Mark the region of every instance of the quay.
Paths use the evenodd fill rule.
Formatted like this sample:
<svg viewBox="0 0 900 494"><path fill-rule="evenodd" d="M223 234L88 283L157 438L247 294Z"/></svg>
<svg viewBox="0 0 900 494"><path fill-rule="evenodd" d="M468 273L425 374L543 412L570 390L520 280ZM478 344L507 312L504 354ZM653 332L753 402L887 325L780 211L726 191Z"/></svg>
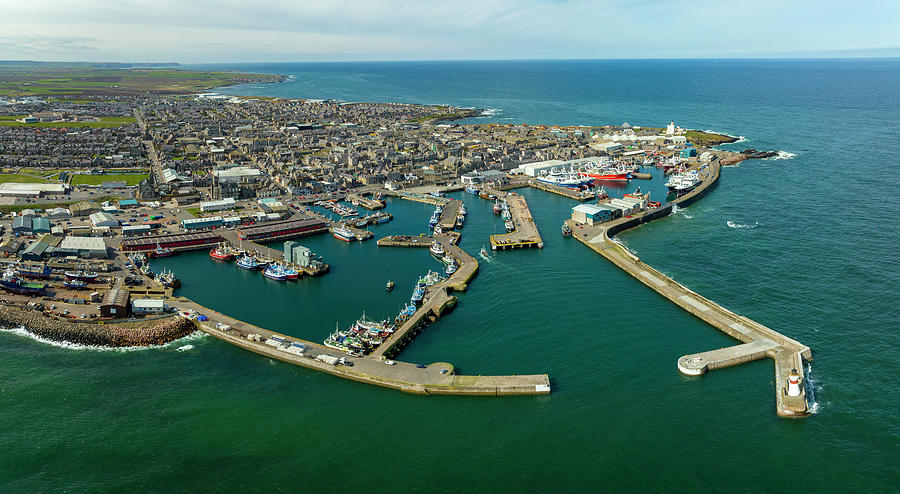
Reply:
<svg viewBox="0 0 900 494"><path fill-rule="evenodd" d="M405 235L392 235L375 241L378 246L401 247L429 248L434 238L430 235L413 236Z"/></svg>
<svg viewBox="0 0 900 494"><path fill-rule="evenodd" d="M376 210L383 209L386 205L384 201L377 200L368 198L360 194L349 194L345 197L351 204L359 206L373 211Z"/></svg>
<svg viewBox="0 0 900 494"><path fill-rule="evenodd" d="M555 185L547 184L538 181L534 179L530 179L527 183L528 186L540 190L548 192L579 201L588 201L596 198L596 193L589 191L578 191Z"/></svg>
<svg viewBox="0 0 900 494"><path fill-rule="evenodd" d="M433 205L445 205L450 199L435 196L428 194L421 194L402 191L396 191L384 190L382 194L417 202L420 202Z"/></svg>
<svg viewBox="0 0 900 494"><path fill-rule="evenodd" d="M441 228L442 231L450 231L454 229L456 225L456 219L462 204L460 200L453 199L446 203L443 208L438 224Z"/></svg>
<svg viewBox="0 0 900 494"><path fill-rule="evenodd" d="M207 317L208 321L195 321L197 328L205 333L234 345L261 355L347 379L411 393L427 395L433 394L487 396L534 395L549 394L551 390L549 376L545 374L529 375L484 376L458 375L453 365L442 362L431 363L422 368L412 363L389 360L373 355L357 358L347 357L343 352L319 344L270 331L235 319L184 298L172 301L181 312L192 310ZM284 341L285 346L274 346L267 341ZM303 350L296 352L286 350L295 346ZM434 298L434 304L447 302ZM340 363L342 358L351 365Z"/></svg>
<svg viewBox="0 0 900 494"><path fill-rule="evenodd" d="M501 250L519 248L529 248L534 247L543 248L543 243L524 196L513 193L502 193L496 192L495 195L499 198L504 196L509 208L511 219L515 225L515 230L505 234L490 235L491 250Z"/></svg>
<svg viewBox="0 0 900 494"><path fill-rule="evenodd" d="M789 418L802 417L810 414L806 394L803 361L813 359L808 347L759 323L730 311L689 289L643 262L623 246L613 241L614 235L635 226L669 214L675 205L686 206L703 196L719 179L720 166L712 162L706 169L701 170L702 184L692 191L659 208L628 217L592 226L566 221L573 230L574 237L664 297L698 318L743 343L726 348L682 356L677 360L677 367L684 375L700 375L710 370L722 368L766 357L772 358L775 363L775 375L776 411L779 416ZM789 383L799 381L799 387L792 390Z"/></svg>
<svg viewBox="0 0 900 494"><path fill-rule="evenodd" d="M469 283L478 270L478 261L451 241L452 235L441 234L433 237L446 251L450 255L455 259L459 266L451 276L443 281L427 288L422 304L414 314L407 320L383 343L371 354L376 357L388 357L396 354L418 334L426 324L434 321L456 306L457 299L450 294L454 291L465 291ZM429 247L430 242L421 246L418 242L413 246Z"/></svg>
<svg viewBox="0 0 900 494"><path fill-rule="evenodd" d="M224 240L236 249L243 250L247 252L253 252L259 256L277 261L284 261L284 252L253 241L240 239L236 231L227 230L222 232ZM291 264L289 265L306 275L313 276L318 276L328 272L330 268L329 264L323 263L316 268L310 267L304 267L297 264ZM320 233L324 232L322 229L314 233Z"/></svg>

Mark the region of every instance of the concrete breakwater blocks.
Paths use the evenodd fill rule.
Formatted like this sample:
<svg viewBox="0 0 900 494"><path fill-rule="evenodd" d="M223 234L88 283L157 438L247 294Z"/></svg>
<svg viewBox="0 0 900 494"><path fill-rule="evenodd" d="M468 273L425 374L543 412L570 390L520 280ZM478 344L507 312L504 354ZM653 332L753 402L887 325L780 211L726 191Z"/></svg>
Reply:
<svg viewBox="0 0 900 494"><path fill-rule="evenodd" d="M0 326L11 328L24 327L30 332L43 338L54 341L90 345L117 347L158 345L164 344L187 335L196 330L196 326L192 321L179 317L172 317L148 321L144 324L138 323L129 323L128 327L116 324L101 324L78 322L53 318L34 310L7 306L2 306L0 310Z"/></svg>

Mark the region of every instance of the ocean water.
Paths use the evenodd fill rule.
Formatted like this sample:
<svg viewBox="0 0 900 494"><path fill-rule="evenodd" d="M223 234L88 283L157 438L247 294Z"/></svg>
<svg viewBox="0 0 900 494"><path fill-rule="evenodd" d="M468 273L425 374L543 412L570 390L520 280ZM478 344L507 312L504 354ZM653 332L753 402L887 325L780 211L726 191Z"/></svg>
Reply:
<svg viewBox="0 0 900 494"><path fill-rule="evenodd" d="M672 119L684 127L717 130L744 137L727 148L781 150L786 159L752 160L724 170L719 185L696 204L619 236L643 260L707 297L809 345L815 358L807 370L816 414L793 422L775 416L772 361L762 360L688 379L675 369L679 355L731 345L736 342L690 316L575 241L561 238L558 229L574 202L538 191L524 190L545 243L545 249L492 253L453 312L426 329L399 357L409 362L451 361L463 374L549 373L554 390L549 396L499 398L421 397L354 383L264 358L202 335L141 351L105 351L48 344L19 331L0 331L0 489L4 492L87 491L274 491L327 490L547 492L579 488L654 491L704 488L714 492L801 489L815 491L893 491L900 458L898 320L900 269L897 151L900 141L900 60L587 61L271 64L202 66L291 75L286 83L225 88L231 94L448 104L496 109L486 122L662 125ZM206 305L272 329L315 341L360 316L389 317L406 301L416 276L439 266L425 251L379 248L372 242L346 244L326 235L301 240L333 266L331 274L284 285L209 260L205 253L184 254L163 261L185 282L182 293ZM458 192L471 212L460 244L473 254L502 226L486 201ZM430 206L391 200L395 221L372 228L376 235L425 232ZM392 294L382 289L387 278L398 282Z"/></svg>

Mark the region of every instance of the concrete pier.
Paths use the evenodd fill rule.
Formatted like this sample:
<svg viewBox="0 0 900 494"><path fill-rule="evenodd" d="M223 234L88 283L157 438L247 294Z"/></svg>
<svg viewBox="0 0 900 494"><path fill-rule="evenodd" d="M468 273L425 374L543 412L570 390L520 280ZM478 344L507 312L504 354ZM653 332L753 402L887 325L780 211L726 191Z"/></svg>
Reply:
<svg viewBox="0 0 900 494"><path fill-rule="evenodd" d="M583 201L591 200L596 198L596 193L589 191L578 191L550 184L540 182L534 179L530 179L526 184L530 187L563 196L574 200Z"/></svg>
<svg viewBox="0 0 900 494"><path fill-rule="evenodd" d="M701 172L704 181L697 189L655 210L594 226L583 225L567 220L575 238L612 262L658 293L695 316L743 343L732 347L682 356L677 362L677 369L687 375L700 375L708 371L766 357L772 358L775 362L776 411L779 416L792 418L808 415L809 409L803 385L799 396L790 396L787 392L788 376L794 368L803 377L803 361L812 359L810 348L761 324L732 312L680 284L643 262L623 246L612 239L616 233L668 214L675 205L686 206L704 195L717 182L719 175L719 166L714 163Z"/></svg>
<svg viewBox="0 0 900 494"><path fill-rule="evenodd" d="M372 211L385 208L385 202L365 197L361 195L357 194L349 194L345 197L351 204L359 206L365 208Z"/></svg>
<svg viewBox="0 0 900 494"><path fill-rule="evenodd" d="M511 218L516 227L514 231L504 234L490 235L491 250L501 250L519 248L543 248L543 243L526 201L524 197L518 194L492 191L497 197L507 200Z"/></svg>
<svg viewBox="0 0 900 494"><path fill-rule="evenodd" d="M443 208L438 224L441 228L442 231L450 231L454 229L456 225L456 221L462 202L458 200L454 199L448 202Z"/></svg>

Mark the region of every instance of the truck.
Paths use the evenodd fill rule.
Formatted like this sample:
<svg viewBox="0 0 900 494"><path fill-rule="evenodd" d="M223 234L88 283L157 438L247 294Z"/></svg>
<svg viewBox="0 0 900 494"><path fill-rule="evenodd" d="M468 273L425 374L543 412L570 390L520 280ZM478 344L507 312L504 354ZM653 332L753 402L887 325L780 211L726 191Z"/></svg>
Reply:
<svg viewBox="0 0 900 494"><path fill-rule="evenodd" d="M316 357L316 359L330 365L334 365L335 366L339 364L341 359L336 357L324 354L321 354Z"/></svg>

